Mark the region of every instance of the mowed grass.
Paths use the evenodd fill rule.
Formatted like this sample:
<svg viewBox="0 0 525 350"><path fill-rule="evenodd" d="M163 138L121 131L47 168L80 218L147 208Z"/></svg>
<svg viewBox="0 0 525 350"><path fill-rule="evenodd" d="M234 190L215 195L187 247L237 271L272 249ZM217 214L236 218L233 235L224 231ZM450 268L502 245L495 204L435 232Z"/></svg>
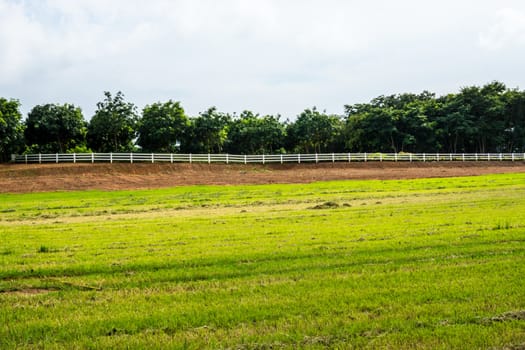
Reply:
<svg viewBox="0 0 525 350"><path fill-rule="evenodd" d="M288 185L229 186L200 186L155 190L103 192L99 191L0 195L0 349L8 348L191 348L271 349L280 348L332 348L509 349L525 347L525 173L474 177L396 181L351 181Z"/></svg>

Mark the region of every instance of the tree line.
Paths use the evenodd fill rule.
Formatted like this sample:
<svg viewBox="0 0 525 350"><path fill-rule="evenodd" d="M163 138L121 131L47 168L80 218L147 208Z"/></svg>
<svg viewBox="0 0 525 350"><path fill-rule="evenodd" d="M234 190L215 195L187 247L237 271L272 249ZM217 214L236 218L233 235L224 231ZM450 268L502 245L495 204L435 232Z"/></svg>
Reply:
<svg viewBox="0 0 525 350"><path fill-rule="evenodd" d="M19 100L0 98L0 157L4 162L13 153L129 152L133 151L181 153L221 153L244 154L348 152L486 153L491 152L525 152L525 91L507 88L503 83L495 81L482 86L463 87L459 92L441 96L425 91L419 94L408 93L376 97L368 103L344 105L345 115L331 115L314 108L305 109L294 121L282 121L280 115L260 115L250 111L234 114L223 113L212 107L194 117L187 116L180 102L171 101L154 103L144 107L140 113L134 104L126 101L122 92L106 92L88 123L84 117L80 108L71 104L47 104L34 106L23 121Z"/></svg>

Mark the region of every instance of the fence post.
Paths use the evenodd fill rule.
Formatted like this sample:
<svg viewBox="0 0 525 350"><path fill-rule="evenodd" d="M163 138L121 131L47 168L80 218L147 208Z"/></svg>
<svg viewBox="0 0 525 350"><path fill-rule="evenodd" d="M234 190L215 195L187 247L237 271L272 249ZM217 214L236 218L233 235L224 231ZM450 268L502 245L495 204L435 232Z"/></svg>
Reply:
<svg viewBox="0 0 525 350"><path fill-rule="evenodd" d="M245 153L244 158L244 163L246 166L247 162L247 156Z"/></svg>
<svg viewBox="0 0 525 350"><path fill-rule="evenodd" d="M229 154L226 154L226 163L229 164Z"/></svg>
<svg viewBox="0 0 525 350"><path fill-rule="evenodd" d="M263 153L262 158L262 163L264 166L265 162L265 156Z"/></svg>
<svg viewBox="0 0 525 350"><path fill-rule="evenodd" d="M42 162L42 156L40 152L39 154L39 164L43 163ZM27 154L26 156L26 165L27 163Z"/></svg>
<svg viewBox="0 0 525 350"><path fill-rule="evenodd" d="M301 163L301 156L302 155L298 154L298 163Z"/></svg>
<svg viewBox="0 0 525 350"><path fill-rule="evenodd" d="M332 162L335 162L335 155L336 154L332 153Z"/></svg>
<svg viewBox="0 0 525 350"><path fill-rule="evenodd" d="M94 154L92 151L91 156L91 162L94 163Z"/></svg>
<svg viewBox="0 0 525 350"><path fill-rule="evenodd" d="M380 153L380 162L384 161L383 160L383 155L384 154Z"/></svg>
<svg viewBox="0 0 525 350"><path fill-rule="evenodd" d="M502 155L502 153L500 153L499 156L499 160L502 161L503 160Z"/></svg>
<svg viewBox="0 0 525 350"><path fill-rule="evenodd" d="M280 157L280 161L282 165L283 163L283 155L281 154Z"/></svg>
<svg viewBox="0 0 525 350"><path fill-rule="evenodd" d="M76 163L76 153L73 153L73 162Z"/></svg>
<svg viewBox="0 0 525 350"><path fill-rule="evenodd" d="M515 159L514 154L514 153L511 154L512 159L513 163Z"/></svg>
<svg viewBox="0 0 525 350"><path fill-rule="evenodd" d="M487 160L490 161L491 160L490 157L490 153L488 153L487 156Z"/></svg>
<svg viewBox="0 0 525 350"><path fill-rule="evenodd" d="M478 155L476 152L475 156L475 160L478 161L479 159L478 160Z"/></svg>
<svg viewBox="0 0 525 350"><path fill-rule="evenodd" d="M27 164L28 163L27 158L27 154L25 154L25 164Z"/></svg>
<svg viewBox="0 0 525 350"><path fill-rule="evenodd" d="M189 163L192 164L192 155L190 152L189 157Z"/></svg>
<svg viewBox="0 0 525 350"><path fill-rule="evenodd" d="M351 153L348 153L348 162L351 162Z"/></svg>
<svg viewBox="0 0 525 350"><path fill-rule="evenodd" d="M423 153L423 162L426 162L426 155L427 154Z"/></svg>
<svg viewBox="0 0 525 350"><path fill-rule="evenodd" d="M111 151L110 156L110 163L113 163L113 155Z"/></svg>
<svg viewBox="0 0 525 350"><path fill-rule="evenodd" d="M318 154L316 153L315 156L315 160L317 164L318 162Z"/></svg>
<svg viewBox="0 0 525 350"><path fill-rule="evenodd" d="M133 164L133 154L131 151L130 156L130 163Z"/></svg>
<svg viewBox="0 0 525 350"><path fill-rule="evenodd" d="M412 153L410 153L409 156L409 161L412 162Z"/></svg>
<svg viewBox="0 0 525 350"><path fill-rule="evenodd" d="M60 162L59 161L59 157L57 152L55 155L56 159L56 163Z"/></svg>
<svg viewBox="0 0 525 350"><path fill-rule="evenodd" d="M153 165L154 161L154 153L151 153L151 162Z"/></svg>
<svg viewBox="0 0 525 350"><path fill-rule="evenodd" d="M211 164L211 157L209 152L208 155L208 164Z"/></svg>
<svg viewBox="0 0 525 350"><path fill-rule="evenodd" d="M170 153L170 163L173 163L173 153Z"/></svg>
<svg viewBox="0 0 525 350"><path fill-rule="evenodd" d="M365 163L367 160L366 155L366 151L365 154Z"/></svg>
<svg viewBox="0 0 525 350"><path fill-rule="evenodd" d="M438 163L440 159L439 160L440 157L438 152L436 155L436 159Z"/></svg>
<svg viewBox="0 0 525 350"><path fill-rule="evenodd" d="M454 160L453 159L452 155L450 152L449 157L450 161Z"/></svg>
<svg viewBox="0 0 525 350"><path fill-rule="evenodd" d="M462 156L462 160L464 163L465 159L465 155L463 152Z"/></svg>

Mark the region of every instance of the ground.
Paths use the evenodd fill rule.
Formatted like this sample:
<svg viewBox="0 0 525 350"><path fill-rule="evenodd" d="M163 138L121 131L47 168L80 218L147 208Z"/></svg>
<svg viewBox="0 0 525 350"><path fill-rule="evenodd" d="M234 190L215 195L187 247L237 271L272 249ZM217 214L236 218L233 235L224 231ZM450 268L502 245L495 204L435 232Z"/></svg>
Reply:
<svg viewBox="0 0 525 350"><path fill-rule="evenodd" d="M356 179L399 179L468 176L487 174L525 172L525 162L430 162L426 163L392 162L328 163L306 164L237 165L215 164L129 164L125 163L67 164L10 164L0 165L0 193L8 193L85 190L94 189L101 190L142 189L205 184L233 185L238 184L299 183L305 183L317 181Z"/></svg>

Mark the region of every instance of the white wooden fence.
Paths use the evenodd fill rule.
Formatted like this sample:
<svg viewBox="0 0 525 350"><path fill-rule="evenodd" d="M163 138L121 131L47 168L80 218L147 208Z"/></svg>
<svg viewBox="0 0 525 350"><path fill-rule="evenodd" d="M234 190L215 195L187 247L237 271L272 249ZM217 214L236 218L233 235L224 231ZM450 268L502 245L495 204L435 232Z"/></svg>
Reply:
<svg viewBox="0 0 525 350"><path fill-rule="evenodd" d="M128 163L141 162L157 163L161 162L174 163L226 163L248 164L255 163L261 164L276 163L308 163L331 162L365 162L369 161L410 162L468 161L525 161L525 153L462 153L458 154L440 153L334 153L312 154L288 154L254 155L212 154L140 153L81 153L57 154L38 154L12 155L12 162L19 163L75 163L124 162Z"/></svg>

